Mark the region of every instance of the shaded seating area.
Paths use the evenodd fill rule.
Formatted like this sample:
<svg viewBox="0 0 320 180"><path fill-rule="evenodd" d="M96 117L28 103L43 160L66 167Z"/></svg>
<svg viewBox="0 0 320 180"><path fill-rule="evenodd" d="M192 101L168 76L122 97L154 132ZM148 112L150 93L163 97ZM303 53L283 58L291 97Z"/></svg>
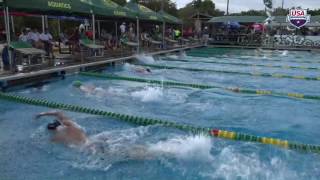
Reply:
<svg viewBox="0 0 320 180"><path fill-rule="evenodd" d="M92 62L92 60L101 60L109 58L127 56L144 51L149 52L167 48L166 43L168 43L170 48L175 48L182 41L178 39L163 38L162 32L166 26L180 26L182 21L164 12L155 12L133 1L129 2L123 7L109 0L94 0L88 1L76 0L72 1L66 0L59 0L60 8L55 7L55 4L47 0L37 0L33 1L17 0L11 0L5 2L6 11L5 15L7 20L6 31L11 32L7 41L10 45L8 59L10 70L16 69L16 66L20 66L43 65L47 68L66 65ZM45 39L39 39L43 45L44 49L27 43L14 41L20 34L9 29L14 22L10 16L10 12L19 12L29 14L35 19L38 25L31 25L25 24L20 30L30 29L22 36L27 37L29 32L35 34L44 35ZM127 22L135 25L129 30L127 26L125 34L130 35L130 40L125 40L121 39L123 33L119 28L120 22ZM101 30L100 21L108 21L114 23L113 27L109 26L105 26L107 38L101 38ZM158 28L156 33L147 28L142 32L143 27L153 27L156 24ZM84 33L80 32L80 27L85 23L85 29ZM39 29L40 33L33 31ZM29 42L29 36L28 39L22 41ZM90 36L86 35L90 31ZM31 18L27 16L23 18ZM159 28L162 24L163 27Z"/></svg>
<svg viewBox="0 0 320 180"><path fill-rule="evenodd" d="M21 41L14 41L16 42L11 42L9 47L12 52L13 50L13 53L14 65L19 65L23 66L24 69L35 65L42 65L45 61L45 56L46 52L44 50L33 48L31 44Z"/></svg>
<svg viewBox="0 0 320 180"><path fill-rule="evenodd" d="M162 41L157 41L155 40L151 37L150 36L148 33L142 33L141 35L141 39L144 45L148 46L146 47L156 48L160 48L161 44L162 46Z"/></svg>
<svg viewBox="0 0 320 180"><path fill-rule="evenodd" d="M104 52L105 46L96 44L95 42L87 38L85 38L80 40L80 44L82 48L81 47L81 52L85 52L84 54L84 58L89 57L102 57L104 56Z"/></svg>

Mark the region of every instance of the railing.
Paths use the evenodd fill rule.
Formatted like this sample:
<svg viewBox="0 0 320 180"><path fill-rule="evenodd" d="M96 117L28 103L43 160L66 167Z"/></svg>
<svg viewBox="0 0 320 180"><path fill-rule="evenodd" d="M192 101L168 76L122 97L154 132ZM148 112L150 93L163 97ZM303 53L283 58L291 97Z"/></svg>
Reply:
<svg viewBox="0 0 320 180"><path fill-rule="evenodd" d="M307 48L319 48L320 46L320 36L310 36L292 35L276 35L274 36L273 37L273 46L276 47L289 47L300 48L298 47Z"/></svg>
<svg viewBox="0 0 320 180"><path fill-rule="evenodd" d="M231 45L250 46L260 46L262 43L262 38L261 34L214 34L211 36L211 40L210 43L215 45L220 44L227 45Z"/></svg>
<svg viewBox="0 0 320 180"><path fill-rule="evenodd" d="M309 48L307 49L316 48L320 48L320 36L312 36L290 35L279 35L269 36L262 34L212 34L210 43L214 45L224 45L247 46L267 47L274 48Z"/></svg>

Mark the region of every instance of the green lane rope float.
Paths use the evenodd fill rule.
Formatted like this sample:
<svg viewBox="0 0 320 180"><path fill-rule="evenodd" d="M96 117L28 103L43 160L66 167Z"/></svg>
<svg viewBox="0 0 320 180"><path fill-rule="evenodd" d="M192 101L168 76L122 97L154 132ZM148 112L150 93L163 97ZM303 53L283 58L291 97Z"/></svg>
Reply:
<svg viewBox="0 0 320 180"><path fill-rule="evenodd" d="M193 125L180 124L173 122L156 119L134 116L106 111L75 105L61 103L45 100L47 99L37 99L21 96L11 94L1 93L0 91L0 99L1 99L13 102L32 105L57 109L75 112L102 116L111 118L138 125L146 126L151 125L159 125L163 126L177 129L195 134L201 134L209 136L214 137L232 140L238 141L242 141L272 145L278 147L299 151L304 152L309 152L316 153L320 154L320 146L318 145L302 144L274 138L264 137L257 136L234 132L208 128L204 128L192 126Z"/></svg>
<svg viewBox="0 0 320 180"><path fill-rule="evenodd" d="M290 69L294 69L311 70L320 70L320 68L314 67L296 66L279 65L275 65L267 64L269 65L261 64L254 64L244 63L230 62L212 61L193 60L189 60L179 59L169 58L167 57L160 60L166 61L170 61L185 62L196 62L212 64L216 64L231 65L241 66L258 67L264 67L273 68Z"/></svg>
<svg viewBox="0 0 320 180"><path fill-rule="evenodd" d="M242 58L240 59L244 61L247 60L255 61L274 62L279 62L296 63L320 63L320 61L315 61L299 60L289 60L289 61L287 60L283 61L285 60L275 59L242 59ZM202 52L196 52L198 53L192 52L186 52L187 56L197 57L201 57L206 58L213 57L218 54L211 53L213 54Z"/></svg>
<svg viewBox="0 0 320 180"><path fill-rule="evenodd" d="M305 80L320 81L320 77L314 77L298 76L294 76L282 74L278 74L260 73L253 73L245 72L231 71L221 70L207 69L189 68L185 67L167 66L158 65L150 64L141 64L141 66L146 66L159 69L176 69L189 71L202 72L222 73L227 74L235 74L239 75L256 76L262 77L279 78L285 78L294 79Z"/></svg>
<svg viewBox="0 0 320 180"><path fill-rule="evenodd" d="M278 92L266 90L261 90L249 89L234 87L226 87L209 85L197 84L191 84L178 82L170 81L165 81L149 79L136 78L132 77L127 77L111 75L104 74L100 73L86 72L81 72L80 75L105 79L116 80L130 81L135 82L146 83L162 85L167 86L175 86L188 87L202 89L212 89L216 88L225 90L237 93L251 94L260 95L267 95L279 97L285 97L299 99L305 99L320 100L320 96L314 95L309 95L297 93L290 93Z"/></svg>

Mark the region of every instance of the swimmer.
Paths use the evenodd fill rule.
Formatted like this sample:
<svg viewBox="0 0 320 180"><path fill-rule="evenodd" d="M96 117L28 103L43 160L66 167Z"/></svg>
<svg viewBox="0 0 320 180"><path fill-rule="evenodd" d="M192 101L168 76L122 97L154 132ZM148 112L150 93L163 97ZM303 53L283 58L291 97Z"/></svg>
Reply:
<svg viewBox="0 0 320 180"><path fill-rule="evenodd" d="M98 88L92 85L85 85L80 81L75 81L74 83L73 81L73 86L80 89L81 91L85 93L92 94L98 90Z"/></svg>
<svg viewBox="0 0 320 180"><path fill-rule="evenodd" d="M135 72L145 74L151 74L151 70L148 68L138 67L134 67Z"/></svg>
<svg viewBox="0 0 320 180"><path fill-rule="evenodd" d="M86 149L90 152L94 154L99 153L104 154L102 153L107 153L110 155L119 156L123 156L124 152L126 159L139 160L145 160L155 158L152 153L148 150L146 146L139 145L135 145L127 146L120 151L113 151L107 148L109 146L106 142L106 136L101 139L94 138L93 142L80 127L80 126L75 123L61 112L52 111L50 112L44 112L39 114L34 118L38 119L44 116L52 116L56 118L55 122L47 124L47 129L53 133L52 142L61 143L67 145L72 145L77 147L81 147Z"/></svg>
<svg viewBox="0 0 320 180"><path fill-rule="evenodd" d="M85 144L88 140L86 135L84 131L75 123L61 112L53 111L49 112L44 112L39 114L34 118L38 119L44 116L52 116L57 118L54 122L47 125L47 129L53 132L53 136L51 140L54 142L61 143L68 145L81 145Z"/></svg>

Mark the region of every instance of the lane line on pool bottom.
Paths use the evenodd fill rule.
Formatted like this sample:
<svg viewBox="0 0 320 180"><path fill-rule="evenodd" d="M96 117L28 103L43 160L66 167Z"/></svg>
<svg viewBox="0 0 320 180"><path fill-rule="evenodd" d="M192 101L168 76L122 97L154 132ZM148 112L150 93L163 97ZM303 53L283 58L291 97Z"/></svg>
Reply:
<svg viewBox="0 0 320 180"><path fill-rule="evenodd" d="M285 60L286 61L282 60L272 59L265 60L267 59L254 59L257 60L272 61L276 62L280 62L295 63L305 63L310 64L314 63L319 64L320 62L318 61L313 61L297 60L289 60L291 61ZM216 54L210 54L203 52L196 53L194 52L187 52L186 55L188 56L197 57L201 57L206 58L215 57ZM240 59L244 61L248 59Z"/></svg>
<svg viewBox="0 0 320 180"><path fill-rule="evenodd" d="M212 89L216 88L225 90L237 93L251 94L260 95L267 95L279 97L283 97L299 99L305 99L320 100L320 96L313 95L309 95L297 93L286 93L278 92L267 90L261 90L249 89L234 87L226 87L209 85L184 83L172 81L166 81L150 79L137 78L133 77L128 77L112 75L90 72L81 72L78 74L85 76L100 78L105 79L116 80L129 81L142 83L146 83L162 85L167 86L175 86L188 87L202 89Z"/></svg>
<svg viewBox="0 0 320 180"><path fill-rule="evenodd" d="M62 110L101 116L111 118L133 124L145 126L150 125L159 125L163 126L177 129L195 134L200 134L208 136L226 139L238 141L242 141L249 142L265 144L288 149L299 151L307 152L311 152L320 154L320 145L314 145L291 142L287 140L283 140L275 138L263 137L246 134L230 131L226 131L218 129L196 127L191 125L181 124L173 122L156 119L148 118L141 117L118 113L111 112L90 108L82 106L67 104L57 102L49 101L45 99L38 99L32 98L16 95L4 93L0 92L0 99L1 99L13 102L44 107Z"/></svg>
<svg viewBox="0 0 320 180"><path fill-rule="evenodd" d="M231 71L222 70L206 69L189 68L185 67L168 66L149 64L140 64L138 65L145 66L146 66L159 69L176 69L188 71L203 72L219 73L226 74L233 74L238 75L255 76L261 77L276 78L283 78L294 79L316 81L320 81L320 77L314 77L298 76L294 76L283 74L277 74L259 73L260 72L252 73L245 72Z"/></svg>
<svg viewBox="0 0 320 180"><path fill-rule="evenodd" d="M238 66L253 67L265 67L272 68L289 69L294 69L311 70L320 70L320 68L315 67L297 66L278 65L274 65L268 64L267 65L263 64L254 64L244 63L230 62L212 61L193 60L179 59L178 59L167 57L163 58L160 59L164 61L169 61L186 62L195 62L211 64L215 64L232 65Z"/></svg>

